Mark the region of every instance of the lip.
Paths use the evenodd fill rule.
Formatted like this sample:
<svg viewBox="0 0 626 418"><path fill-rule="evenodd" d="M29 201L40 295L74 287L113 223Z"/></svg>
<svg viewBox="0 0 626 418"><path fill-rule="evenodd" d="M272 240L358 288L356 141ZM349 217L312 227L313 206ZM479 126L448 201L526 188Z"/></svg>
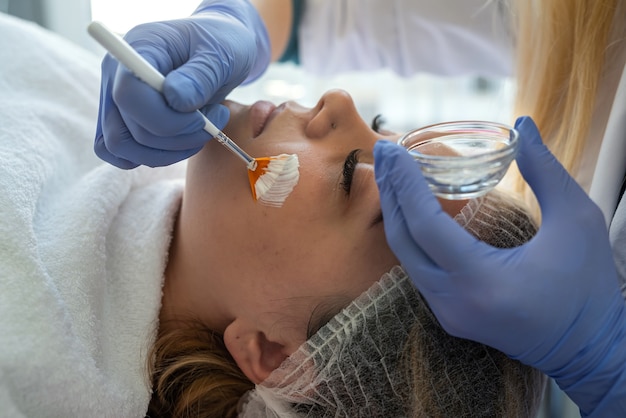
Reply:
<svg viewBox="0 0 626 418"><path fill-rule="evenodd" d="M253 138L258 137L263 131L272 113L276 108L274 104L270 102L262 100L256 102L251 106L250 113L250 122L252 127L253 133Z"/></svg>

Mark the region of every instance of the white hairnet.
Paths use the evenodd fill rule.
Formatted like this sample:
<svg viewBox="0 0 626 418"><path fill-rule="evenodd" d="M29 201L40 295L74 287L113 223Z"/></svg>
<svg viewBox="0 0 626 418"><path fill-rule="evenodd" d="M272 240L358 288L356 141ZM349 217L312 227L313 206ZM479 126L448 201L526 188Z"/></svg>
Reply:
<svg viewBox="0 0 626 418"><path fill-rule="evenodd" d="M453 416L457 417L506 416L535 416L543 386L543 377L539 372L510 359L498 351L474 342L453 337L444 332L402 268L397 265L332 319L288 358L263 382L240 401L240 416L245 418L268 417L352 417ZM524 211L494 193L470 202L456 218L458 222L478 237L485 234L492 245L503 247L516 246L528 240L537 230Z"/></svg>

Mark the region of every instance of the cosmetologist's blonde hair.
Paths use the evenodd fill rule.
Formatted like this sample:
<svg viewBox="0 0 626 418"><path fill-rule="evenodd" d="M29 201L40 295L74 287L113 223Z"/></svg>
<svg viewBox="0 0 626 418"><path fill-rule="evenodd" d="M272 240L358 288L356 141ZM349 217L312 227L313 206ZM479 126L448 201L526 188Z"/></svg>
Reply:
<svg viewBox="0 0 626 418"><path fill-rule="evenodd" d="M624 48L624 35L626 28L624 0L511 0L513 13L512 22L515 32L517 56L517 89L515 107L515 115L530 115L538 125L544 141L568 171L575 176L589 135L599 86L610 61L618 48ZM521 179L516 186L520 190L525 188Z"/></svg>

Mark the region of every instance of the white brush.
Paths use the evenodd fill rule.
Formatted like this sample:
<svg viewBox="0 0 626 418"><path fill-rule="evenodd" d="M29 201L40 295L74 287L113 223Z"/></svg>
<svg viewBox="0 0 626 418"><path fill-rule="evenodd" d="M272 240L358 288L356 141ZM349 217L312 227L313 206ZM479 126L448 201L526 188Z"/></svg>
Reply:
<svg viewBox="0 0 626 418"><path fill-rule="evenodd" d="M296 154L283 154L271 157L253 158L244 151L202 114L205 123L204 130L208 132L230 151L246 163L251 188L254 199L269 206L280 207L296 185L299 179L299 162ZM112 32L101 23L93 21L88 25L88 33L97 41L114 57L132 72L138 78L162 94L165 77L140 55L120 36Z"/></svg>

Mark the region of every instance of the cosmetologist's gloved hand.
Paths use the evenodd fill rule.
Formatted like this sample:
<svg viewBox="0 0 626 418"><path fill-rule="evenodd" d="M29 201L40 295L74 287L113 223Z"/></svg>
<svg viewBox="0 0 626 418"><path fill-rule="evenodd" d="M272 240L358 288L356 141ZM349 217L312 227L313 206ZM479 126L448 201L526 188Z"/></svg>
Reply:
<svg viewBox="0 0 626 418"><path fill-rule="evenodd" d="M141 81L108 54L102 62L102 79L100 105L94 149L100 158L118 167L128 169L141 165L162 166L171 164L187 158L199 151L212 136L203 130L202 117L194 111L199 109L221 130L229 118L228 110L219 104L229 92L244 81L250 81L260 76L270 63L270 47L266 28L255 8L246 0L204 0L191 17L175 20L143 24L130 30L124 37L137 51L165 76L164 91L160 94Z"/></svg>
<svg viewBox="0 0 626 418"><path fill-rule="evenodd" d="M536 236L523 246L511 249L497 249L475 239L444 212L425 181L417 164L404 149L396 145L379 141L374 150L376 179L379 189L387 240L445 330L453 335L487 344L522 362L535 367L552 377L580 408L584 416L626 416L626 313L602 213L542 143L539 132L531 118L519 118L516 126L520 132L521 148L517 161L523 176L536 194L542 210L542 224Z"/></svg>

